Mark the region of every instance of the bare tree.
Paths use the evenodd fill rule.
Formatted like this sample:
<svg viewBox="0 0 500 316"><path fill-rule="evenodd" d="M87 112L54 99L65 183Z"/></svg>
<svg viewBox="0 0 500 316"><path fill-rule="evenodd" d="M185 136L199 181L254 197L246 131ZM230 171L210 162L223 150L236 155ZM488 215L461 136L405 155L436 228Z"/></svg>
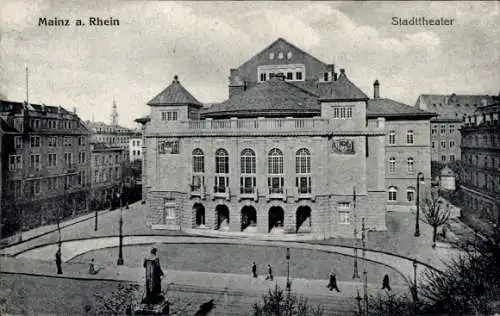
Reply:
<svg viewBox="0 0 500 316"><path fill-rule="evenodd" d="M437 233L437 229L448 221L450 215L450 211L449 207L444 206L442 199L439 195L439 191L435 190L430 190L425 196L423 200L422 207L422 220L433 228L433 241L432 248L436 248Z"/></svg>

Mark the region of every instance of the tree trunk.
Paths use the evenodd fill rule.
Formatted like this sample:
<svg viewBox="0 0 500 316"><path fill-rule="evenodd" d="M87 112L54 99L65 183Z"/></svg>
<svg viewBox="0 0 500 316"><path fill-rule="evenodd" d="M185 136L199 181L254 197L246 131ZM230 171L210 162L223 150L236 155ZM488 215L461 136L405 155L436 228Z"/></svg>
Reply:
<svg viewBox="0 0 500 316"><path fill-rule="evenodd" d="M436 248L437 232L437 226L433 226L433 242L432 247L433 249Z"/></svg>

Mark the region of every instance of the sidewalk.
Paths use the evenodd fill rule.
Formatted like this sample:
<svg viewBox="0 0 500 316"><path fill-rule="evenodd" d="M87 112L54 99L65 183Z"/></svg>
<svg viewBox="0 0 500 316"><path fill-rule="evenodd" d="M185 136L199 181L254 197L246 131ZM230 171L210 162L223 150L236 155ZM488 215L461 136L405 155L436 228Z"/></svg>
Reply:
<svg viewBox="0 0 500 316"><path fill-rule="evenodd" d="M217 273L171 270L167 269L166 276L163 280L163 288L168 291L169 287L187 287L194 288L209 292L237 292L249 295L258 296L264 294L277 283L281 288L286 289L286 277L276 277L274 281L266 281L262 275L255 279L250 276L237 274ZM3 258L2 272L30 274L66 278L112 280L135 282L142 285L145 279L143 268L132 268L124 266L107 266L95 275L89 275L88 270L88 265L83 263L67 263L62 266L64 275L57 275L55 263L49 261L35 260L26 260L14 258ZM357 294L358 289L361 293L364 285L360 282L338 282L341 293L327 291L326 285L329 280L316 280L292 278L292 292L306 297L323 298L334 297L354 298ZM369 283L367 288L371 294L382 293L381 285ZM395 285L392 292L408 291L408 287Z"/></svg>

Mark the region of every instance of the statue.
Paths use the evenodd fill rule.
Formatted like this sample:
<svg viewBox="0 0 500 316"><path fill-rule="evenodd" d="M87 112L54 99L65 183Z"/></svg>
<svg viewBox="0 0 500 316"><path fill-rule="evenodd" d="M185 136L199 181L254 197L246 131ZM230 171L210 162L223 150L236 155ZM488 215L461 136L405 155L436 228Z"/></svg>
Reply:
<svg viewBox="0 0 500 316"><path fill-rule="evenodd" d="M148 303L155 304L163 301L164 297L162 293L161 286L161 279L164 274L161 268L159 259L157 256L157 248L152 248L149 256L144 259L144 264L146 275L146 284L145 282L146 290L146 296L143 300L144 303Z"/></svg>

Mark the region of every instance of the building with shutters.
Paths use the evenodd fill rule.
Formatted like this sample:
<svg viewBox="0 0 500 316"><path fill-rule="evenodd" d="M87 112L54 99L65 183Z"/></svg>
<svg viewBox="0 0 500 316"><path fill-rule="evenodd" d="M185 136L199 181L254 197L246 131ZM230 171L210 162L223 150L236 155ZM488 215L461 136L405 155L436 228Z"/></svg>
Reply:
<svg viewBox="0 0 500 316"><path fill-rule="evenodd" d="M368 229L385 230L385 217L389 201L386 171L386 150L387 110L377 111L387 103L398 108L408 108L408 113L418 112L421 118L431 115L423 110L412 111L410 107L386 99L373 102L350 79L343 68L337 72L332 64L326 64L295 46L280 38L237 68L230 69L229 86L229 99L206 108L186 89L176 75L170 85L149 101L150 116L136 120L144 125L143 192L148 209L148 223L155 229L201 229L262 234L304 234L314 238L327 238L333 236L353 236L355 227L359 233L362 220ZM415 130L415 140L426 135ZM406 184L397 185L406 188Z"/></svg>

